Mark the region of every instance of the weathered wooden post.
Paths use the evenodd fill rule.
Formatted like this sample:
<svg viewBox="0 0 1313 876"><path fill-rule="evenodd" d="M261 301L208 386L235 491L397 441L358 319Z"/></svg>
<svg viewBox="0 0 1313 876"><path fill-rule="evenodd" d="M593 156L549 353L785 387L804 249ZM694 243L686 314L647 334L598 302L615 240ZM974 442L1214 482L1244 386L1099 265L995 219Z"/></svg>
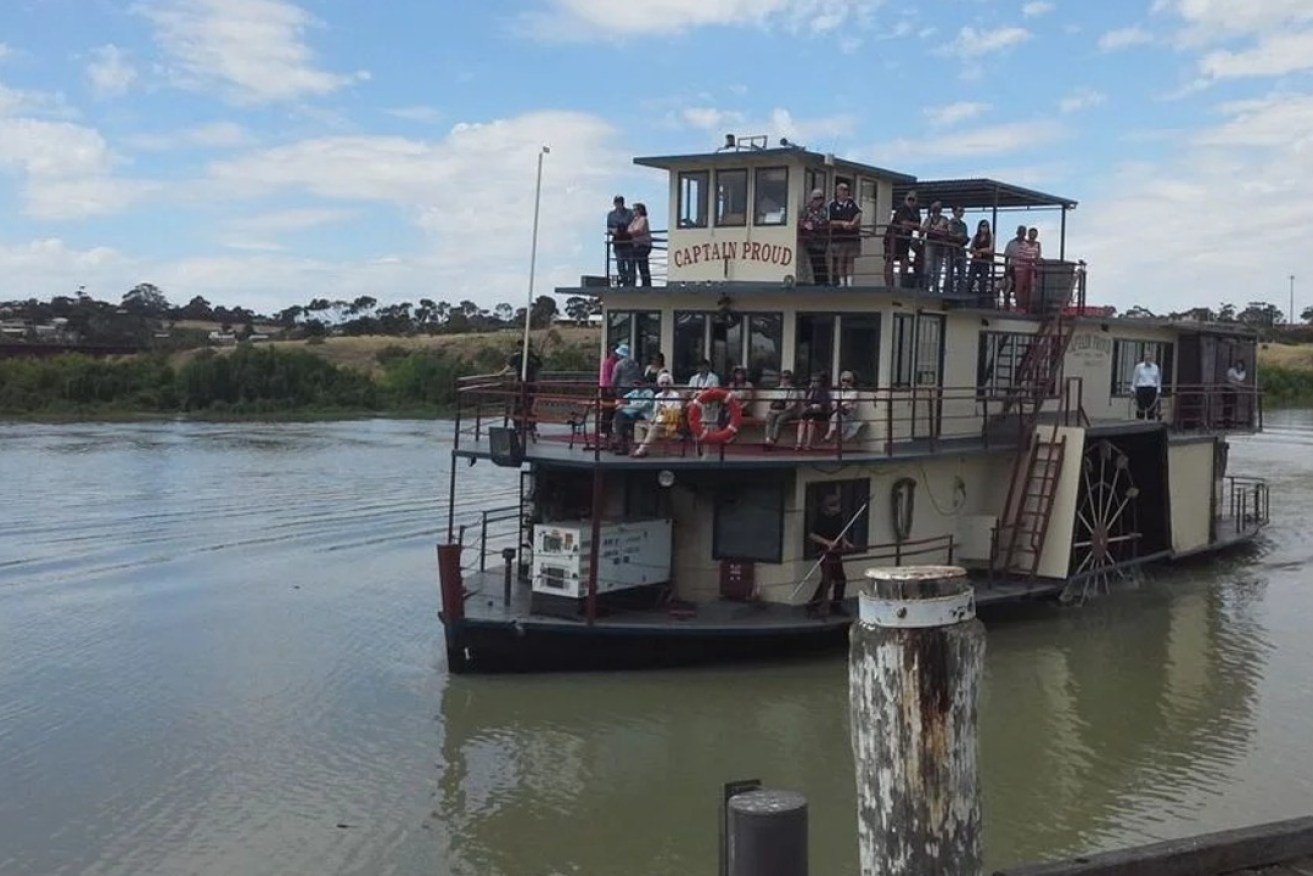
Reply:
<svg viewBox="0 0 1313 876"><path fill-rule="evenodd" d="M963 569L950 566L869 568L859 599L859 616L850 633L850 720L858 793L860 868L861 876L980 876L982 869L981 816L977 760L977 700L984 653L984 627L975 617L974 596Z"/></svg>
<svg viewBox="0 0 1313 876"><path fill-rule="evenodd" d="M728 801L727 836L728 876L808 876L808 832L807 803L804 796L793 791L756 790L732 796Z"/></svg>

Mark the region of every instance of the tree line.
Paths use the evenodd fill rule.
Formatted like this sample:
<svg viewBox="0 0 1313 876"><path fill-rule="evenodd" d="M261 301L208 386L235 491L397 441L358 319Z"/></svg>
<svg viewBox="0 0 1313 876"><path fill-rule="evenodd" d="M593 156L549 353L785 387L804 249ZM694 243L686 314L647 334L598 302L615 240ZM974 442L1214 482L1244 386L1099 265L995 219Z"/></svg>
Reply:
<svg viewBox="0 0 1313 876"><path fill-rule="evenodd" d="M522 326L526 308L503 303L487 309L467 299L454 304L427 298L381 305L374 296L362 295L350 301L317 297L268 315L237 306L214 305L202 295L194 295L186 304L174 305L158 286L143 282L128 290L117 303L97 300L81 288L73 295L56 295L45 301L34 299L0 302L0 317L29 324L36 340L35 325L59 323L62 338L85 344L130 344L146 347L174 349L205 345L208 332L178 326L185 321L217 323L221 331L243 337L255 334L258 327L292 338L329 335L382 335L453 334ZM580 323L601 310L598 299L571 296L561 309L553 296L539 295L529 311L532 328L546 327L562 316Z"/></svg>

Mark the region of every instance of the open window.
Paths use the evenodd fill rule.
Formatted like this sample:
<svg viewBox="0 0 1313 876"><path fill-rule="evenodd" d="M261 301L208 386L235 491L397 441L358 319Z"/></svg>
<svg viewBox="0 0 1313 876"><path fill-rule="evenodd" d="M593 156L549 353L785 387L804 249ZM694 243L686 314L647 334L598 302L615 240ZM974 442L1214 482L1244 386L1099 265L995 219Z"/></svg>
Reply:
<svg viewBox="0 0 1313 876"><path fill-rule="evenodd" d="M678 179L678 208L678 228L703 228L707 226L708 220L709 171L697 171L695 172L680 172Z"/></svg>
<svg viewBox="0 0 1313 876"><path fill-rule="evenodd" d="M718 170L715 175L716 195L716 205L715 224L719 227L741 227L747 225L748 193L748 172L745 168L744 169Z"/></svg>
<svg viewBox="0 0 1313 876"><path fill-rule="evenodd" d="M760 226L774 226L786 224L788 215L788 168L784 167L756 168L754 184L754 224Z"/></svg>

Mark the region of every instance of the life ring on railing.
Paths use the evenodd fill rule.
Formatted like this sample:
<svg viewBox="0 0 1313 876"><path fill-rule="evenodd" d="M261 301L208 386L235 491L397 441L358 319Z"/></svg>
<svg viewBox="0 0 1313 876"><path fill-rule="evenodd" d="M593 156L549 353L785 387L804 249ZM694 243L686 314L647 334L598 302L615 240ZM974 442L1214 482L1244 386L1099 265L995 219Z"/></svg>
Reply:
<svg viewBox="0 0 1313 876"><path fill-rule="evenodd" d="M700 442L714 444L727 443L735 437L741 428L743 417L742 403L736 395L725 388L713 387L701 391L688 405L688 423L691 434ZM728 423L723 428L711 429L703 423L703 406L718 403L727 405L729 413Z"/></svg>

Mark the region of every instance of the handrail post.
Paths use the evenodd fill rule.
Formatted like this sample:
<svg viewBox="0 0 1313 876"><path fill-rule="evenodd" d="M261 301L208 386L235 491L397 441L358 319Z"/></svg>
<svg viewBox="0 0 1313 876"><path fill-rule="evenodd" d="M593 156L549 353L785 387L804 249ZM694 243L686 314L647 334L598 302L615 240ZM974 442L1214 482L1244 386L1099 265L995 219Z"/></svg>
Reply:
<svg viewBox="0 0 1313 876"><path fill-rule="evenodd" d="M479 566L480 572L486 572L487 541L488 535L488 510L481 511L480 553Z"/></svg>
<svg viewBox="0 0 1313 876"><path fill-rule="evenodd" d="M849 685L851 738L856 771L860 876L922 876L933 873L954 876L979 876L983 871L981 801L978 765L977 710L985 647L984 628L975 617L974 596L963 569L951 565L867 569L859 599L859 617L850 631Z"/></svg>

